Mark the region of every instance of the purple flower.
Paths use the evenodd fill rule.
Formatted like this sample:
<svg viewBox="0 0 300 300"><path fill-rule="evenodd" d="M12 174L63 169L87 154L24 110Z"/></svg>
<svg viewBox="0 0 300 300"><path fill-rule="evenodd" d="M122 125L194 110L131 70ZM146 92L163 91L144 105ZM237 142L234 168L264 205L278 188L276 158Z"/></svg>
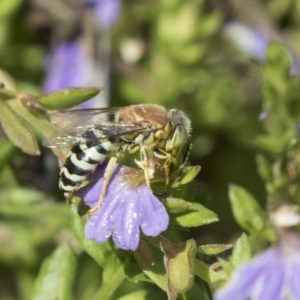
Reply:
<svg viewBox="0 0 300 300"><path fill-rule="evenodd" d="M85 4L93 9L97 19L103 26L108 28L112 26L116 21L118 17L120 12L121 4L120 0L86 0Z"/></svg>
<svg viewBox="0 0 300 300"><path fill-rule="evenodd" d="M276 40L269 35L258 28L252 28L238 22L232 22L225 27L225 32L226 36L230 39L239 47L241 51L248 54L252 57L260 61L264 61L265 59L266 51L269 43ZM296 64L294 59L288 50L286 51L290 58L291 64L290 71L290 75L298 75L298 68Z"/></svg>
<svg viewBox="0 0 300 300"><path fill-rule="evenodd" d="M83 87L87 85L91 76L91 63L86 55L83 50L77 42L73 41L71 42L66 42L61 44L51 53L46 57L45 64L45 68L47 72L47 76L43 88L44 93L51 92L60 89L70 87Z"/></svg>
<svg viewBox="0 0 300 300"><path fill-rule="evenodd" d="M270 42L270 38L265 34L257 28L250 28L241 23L234 22L229 24L228 24L225 30L226 35L244 52L256 58L261 61L263 61L265 57L265 53L269 42Z"/></svg>
<svg viewBox="0 0 300 300"><path fill-rule="evenodd" d="M113 174L109 182L104 200L100 209L93 213L88 220L85 226L85 235L87 239L92 239L101 244L105 242L111 235L114 243L120 248L127 250L135 250L139 244L140 228L146 236L156 236L167 229L169 221L169 217L164 206L153 194L146 185L144 181L136 181L136 175L137 169L118 165L114 169ZM103 176L105 168L102 163L89 178L93 183L84 187L78 191L78 195L82 198L86 204L92 208L96 205L100 194L103 182Z"/></svg>
<svg viewBox="0 0 300 300"><path fill-rule="evenodd" d="M275 219L279 235L279 242L237 269L234 273L230 282L214 294L214 300L241 300L245 299L268 300L282 300L289 299L293 300L300 299L300 236L295 230L287 227L294 226L299 223L299 215L293 213L273 214L273 222Z"/></svg>

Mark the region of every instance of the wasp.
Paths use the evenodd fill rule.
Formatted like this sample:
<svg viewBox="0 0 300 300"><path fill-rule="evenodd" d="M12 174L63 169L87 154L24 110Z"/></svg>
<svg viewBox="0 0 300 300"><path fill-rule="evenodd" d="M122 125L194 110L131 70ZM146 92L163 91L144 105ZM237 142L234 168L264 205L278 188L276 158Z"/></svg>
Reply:
<svg viewBox="0 0 300 300"><path fill-rule="evenodd" d="M132 154L140 151L140 160L134 160L138 167L143 170L146 184L151 189L150 182L155 171L155 167L163 167L165 174L165 183L168 184L172 166L176 163L180 155L183 155L183 166L187 160L191 145L190 137L191 123L186 114L182 110L172 109L168 112L162 106L151 104L142 104L123 107L60 111L49 115L51 122L61 128L63 134L54 138L50 142L49 147L61 147L72 146L60 171L59 186L68 202L86 179L96 168L100 164L113 153L109 160L104 173L102 189L97 205L89 210L89 215L99 209L102 203L115 165L120 157L127 151ZM113 115L113 121L105 121L103 115Z"/></svg>

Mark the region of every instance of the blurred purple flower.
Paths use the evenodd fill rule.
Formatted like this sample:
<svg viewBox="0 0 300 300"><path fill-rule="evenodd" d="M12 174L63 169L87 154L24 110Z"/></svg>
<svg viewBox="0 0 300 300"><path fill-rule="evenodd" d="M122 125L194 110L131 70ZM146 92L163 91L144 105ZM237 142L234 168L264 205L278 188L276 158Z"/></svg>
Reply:
<svg viewBox="0 0 300 300"><path fill-rule="evenodd" d="M270 42L270 38L265 34L257 28L252 28L248 27L243 24L236 22L234 22L227 25L225 31L226 35L233 41L234 41L239 48L244 52L252 56L261 61L263 61L265 57L265 53L269 42Z"/></svg>
<svg viewBox="0 0 300 300"><path fill-rule="evenodd" d="M117 247L127 250L136 250L139 244L140 228L146 236L156 236L167 229L169 221L169 217L164 206L153 194L146 185L145 182L133 183L130 178L135 175L136 169L124 166L117 165L114 169L112 177L109 182L106 194L101 208L92 214L85 225L85 236L89 239L93 239L100 244L104 243L111 235ZM101 164L89 178L93 183L80 189L77 193L84 201L91 208L95 206L99 197L103 182L103 176L105 169L105 165Z"/></svg>
<svg viewBox="0 0 300 300"><path fill-rule="evenodd" d="M92 8L95 14L97 19L103 26L108 28L112 26L116 21L119 15L121 6L121 0L86 0L85 2L86 6Z"/></svg>
<svg viewBox="0 0 300 300"><path fill-rule="evenodd" d="M289 206L286 205L279 208L278 212L271 215L271 221L279 234L279 242L237 269L233 274L232 278L226 286L215 293L214 300L241 300L245 299L268 300L287 300L285 299L295 300L300 299L300 236L294 229L289 227L299 224L300 218L298 214L292 211Z"/></svg>
<svg viewBox="0 0 300 300"><path fill-rule="evenodd" d="M44 93L51 92L60 89L70 87L82 87L86 86L90 77L91 71L91 64L88 58L78 43L74 41L70 42L66 42L61 44L51 53L46 57L45 64L45 68L47 72L47 76L43 88Z"/></svg>
<svg viewBox="0 0 300 300"><path fill-rule="evenodd" d="M258 28L252 28L238 22L233 22L228 24L225 28L225 32L226 36L234 42L240 49L240 50L256 59L260 61L264 61L267 48L269 43L277 39L272 39L272 37L264 32ZM290 75L298 75L298 68L292 56L288 50L286 50L291 59Z"/></svg>

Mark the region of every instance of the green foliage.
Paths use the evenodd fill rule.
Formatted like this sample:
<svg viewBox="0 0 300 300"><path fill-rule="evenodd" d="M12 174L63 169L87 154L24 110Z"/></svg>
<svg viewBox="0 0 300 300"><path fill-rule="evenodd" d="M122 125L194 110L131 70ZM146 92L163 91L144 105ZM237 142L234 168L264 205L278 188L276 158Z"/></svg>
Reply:
<svg viewBox="0 0 300 300"><path fill-rule="evenodd" d="M51 93L41 95L36 97L35 101L42 106L47 109L54 110L61 110L73 107L97 95L104 88L66 88L68 89L58 90Z"/></svg>
<svg viewBox="0 0 300 300"><path fill-rule="evenodd" d="M72 285L75 273L76 265L76 258L74 253L70 246L66 245L62 245L50 256L43 262L40 272L35 283L35 287L32 299L72 299Z"/></svg>
<svg viewBox="0 0 300 300"><path fill-rule="evenodd" d="M299 155L300 84L299 77L290 75L291 65L299 60L300 6L297 1L278 0L261 2L261 8L272 20L269 25L272 30L284 25L283 30L273 36L279 37L283 44L271 43L267 49L264 61L260 63L241 53L226 37L224 25L236 9L202 0L123 1L122 15L111 32L111 106L151 103L184 110L192 121L192 149L190 157L191 165L173 170L170 187L156 181L152 187L170 214L170 225L166 233L157 237L142 236L138 249L133 252L119 250L109 241L102 245L84 237L85 216L80 216L82 208L75 203L68 207L63 203L57 189L58 169L55 162L63 163L69 148L52 148L56 160L39 144L61 134L47 119L48 110L68 109L96 96L103 89L72 87L44 95L40 90L44 77L42 67L44 56L45 32L33 29L40 18L28 15L20 0L0 0L0 102L0 270L0 298L5 300L16 299L120 299L180 299L185 300L212 299L212 292L226 281L234 270L277 240L269 221L269 213L284 200L300 206L300 163ZM67 16L49 2L46 15L52 20L43 19L42 30L56 31L58 24L77 24L63 17ZM141 57L135 62L130 62L120 55L122 41L132 37L140 40ZM46 44L55 43L70 32L58 29L60 34ZM91 32L86 36L79 36L84 40L89 39ZM82 34L82 27L76 34Z"/></svg>

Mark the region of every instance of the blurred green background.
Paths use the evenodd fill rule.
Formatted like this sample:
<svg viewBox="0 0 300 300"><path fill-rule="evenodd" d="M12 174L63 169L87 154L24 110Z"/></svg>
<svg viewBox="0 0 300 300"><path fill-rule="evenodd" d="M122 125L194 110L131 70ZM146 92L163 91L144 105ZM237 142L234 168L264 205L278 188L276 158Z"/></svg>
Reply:
<svg viewBox="0 0 300 300"><path fill-rule="evenodd" d="M190 158L191 165L201 165L201 171L196 180L197 200L218 214L220 221L214 224L191 230L182 234L187 238L194 238L198 244L232 242L242 231L234 221L229 203L228 188L230 184L242 185L264 206L267 198L267 191L257 169L257 152L264 153L271 161L278 152L273 140L282 136L271 121L265 127L262 113L268 110L270 99L292 99L291 111L298 100L298 79L291 84L275 77L281 64L276 64L269 74L264 55L268 41L276 41L282 44L291 58L291 63L296 71L300 55L300 2L296 0L153 0L123 0L117 22L110 28L94 33L88 17L78 7L80 2L74 1L0 0L0 68L11 75L21 92L39 95L48 72L43 68L45 57L63 41L71 39L78 41L87 48L91 45L103 45L108 53L109 65L106 82L99 81L99 86L104 86L108 92L105 101L108 106L118 106L145 103L161 104L168 109L175 107L184 110L192 121L193 130L192 135L193 147ZM58 171L57 162L48 149L41 148L42 156L28 156L8 142L1 133L0 152L0 299L31 299L33 285L43 260L62 241L69 240L78 248L79 264L76 280L76 299L91 299L102 273L94 265L92 259L82 252L69 231L70 215L57 190ZM257 140L266 133L276 136L271 140ZM288 124L292 126L298 118L297 110ZM124 284L121 295L133 287ZM267 84L274 85L270 93ZM152 295L162 295L158 289ZM96 61L93 51L88 54ZM60 9L61 2L66 9ZM283 91L278 87L283 84Z"/></svg>

